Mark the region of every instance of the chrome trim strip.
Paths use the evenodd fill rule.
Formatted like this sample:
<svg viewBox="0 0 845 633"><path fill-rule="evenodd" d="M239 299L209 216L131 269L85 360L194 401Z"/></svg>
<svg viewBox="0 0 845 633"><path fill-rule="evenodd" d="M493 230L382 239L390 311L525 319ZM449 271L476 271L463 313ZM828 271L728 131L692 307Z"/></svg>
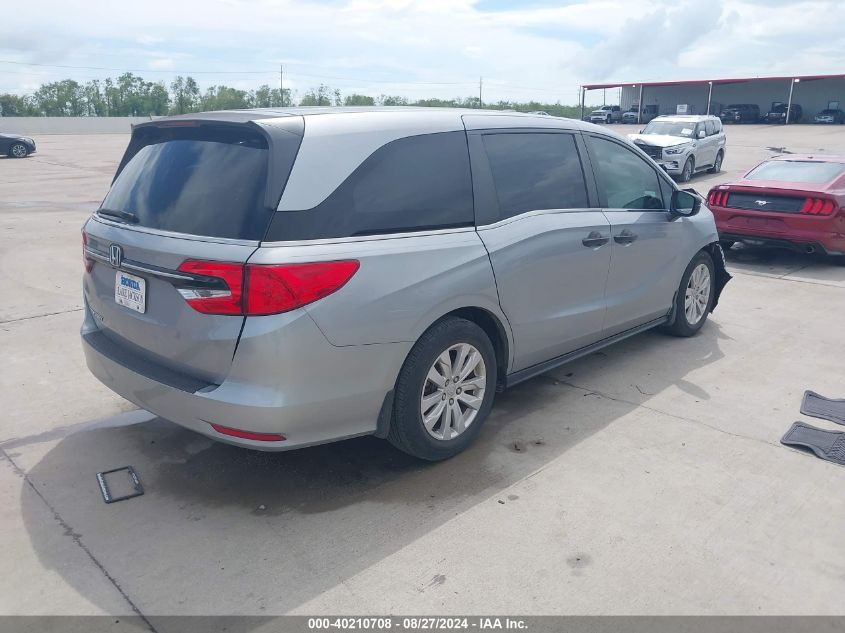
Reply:
<svg viewBox="0 0 845 633"><path fill-rule="evenodd" d="M171 271L155 267L150 267L131 260L123 260L122 264L117 268L137 272L153 276L184 281L197 281L196 277L191 275ZM109 257L89 247L85 247L85 253L88 257L106 264L111 265Z"/></svg>

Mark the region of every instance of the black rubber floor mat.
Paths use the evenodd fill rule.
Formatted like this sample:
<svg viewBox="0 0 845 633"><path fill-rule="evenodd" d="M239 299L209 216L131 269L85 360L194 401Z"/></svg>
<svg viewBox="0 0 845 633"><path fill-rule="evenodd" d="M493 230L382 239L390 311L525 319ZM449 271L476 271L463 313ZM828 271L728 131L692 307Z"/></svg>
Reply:
<svg viewBox="0 0 845 633"><path fill-rule="evenodd" d="M832 421L838 424L845 425L845 399L835 399L827 398L807 389L804 394L801 406L801 413L811 416Z"/></svg>
<svg viewBox="0 0 845 633"><path fill-rule="evenodd" d="M781 440L782 444L799 448L808 449L821 459L845 466L845 432L830 431L821 429L799 422L795 422Z"/></svg>

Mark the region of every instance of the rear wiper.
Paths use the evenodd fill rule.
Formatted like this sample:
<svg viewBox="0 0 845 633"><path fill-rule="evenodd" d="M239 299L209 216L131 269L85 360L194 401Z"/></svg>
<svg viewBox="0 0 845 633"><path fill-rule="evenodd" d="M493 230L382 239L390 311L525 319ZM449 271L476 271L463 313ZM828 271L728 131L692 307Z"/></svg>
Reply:
<svg viewBox="0 0 845 633"><path fill-rule="evenodd" d="M111 218L116 218L124 222L134 224L139 222L139 218L133 213L121 210L104 208L101 208L96 210L96 214Z"/></svg>

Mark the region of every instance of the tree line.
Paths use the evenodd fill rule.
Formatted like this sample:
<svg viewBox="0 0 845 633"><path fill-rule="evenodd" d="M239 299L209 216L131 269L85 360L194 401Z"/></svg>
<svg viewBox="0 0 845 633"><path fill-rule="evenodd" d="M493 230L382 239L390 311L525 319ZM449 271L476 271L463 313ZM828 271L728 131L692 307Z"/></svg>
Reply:
<svg viewBox="0 0 845 633"><path fill-rule="evenodd" d="M0 94L0 117L25 116L158 116L195 112L234 109L295 106L393 106L400 105L502 109L521 111L543 111L556 116L579 117L580 107L554 103L502 101L481 103L478 97L443 99L434 98L411 100L403 96L382 94L376 97L355 93L343 95L340 90L323 84L305 91L300 97L288 89L273 88L265 84L253 90L243 90L223 85L213 85L202 91L194 78L177 76L170 83L147 81L129 71L116 78L96 79L83 83L70 79L43 84L30 95Z"/></svg>

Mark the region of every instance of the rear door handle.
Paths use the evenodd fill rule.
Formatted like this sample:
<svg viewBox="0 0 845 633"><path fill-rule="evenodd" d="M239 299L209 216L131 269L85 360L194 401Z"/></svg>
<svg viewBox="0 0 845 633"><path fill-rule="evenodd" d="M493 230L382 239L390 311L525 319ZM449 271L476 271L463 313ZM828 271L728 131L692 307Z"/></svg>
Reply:
<svg viewBox="0 0 845 633"><path fill-rule="evenodd" d="M593 248L600 247L609 242L609 237L602 236L599 231L592 231L586 238L582 239L582 244L587 247Z"/></svg>
<svg viewBox="0 0 845 633"><path fill-rule="evenodd" d="M614 236L614 241L619 244L629 244L635 241L638 236L625 228L619 235Z"/></svg>

